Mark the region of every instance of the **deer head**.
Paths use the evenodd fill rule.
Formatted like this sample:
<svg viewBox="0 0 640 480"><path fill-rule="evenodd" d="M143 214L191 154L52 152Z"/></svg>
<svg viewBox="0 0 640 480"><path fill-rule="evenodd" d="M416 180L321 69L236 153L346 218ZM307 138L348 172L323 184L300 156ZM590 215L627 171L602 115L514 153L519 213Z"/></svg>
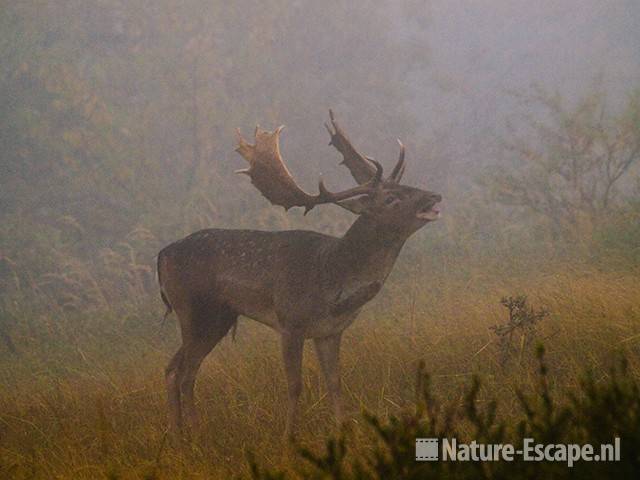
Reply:
<svg viewBox="0 0 640 480"><path fill-rule="evenodd" d="M282 206L287 210L294 206L305 207L305 214L317 205L333 203L358 215L370 218L382 226L410 234L426 224L439 218L439 211L436 206L442 199L439 194L399 184L406 168L405 157L405 148L399 140L400 152L398 160L390 175L384 179L382 165L371 158L361 154L355 149L335 119L333 112L330 109L330 124L325 124L331 138L330 142L343 156L342 164L347 167L358 185L350 189L339 192L330 192L321 180L319 184L319 194L310 195L298 186L283 161L279 147L279 136L284 127L280 126L275 131L271 132L255 127L255 144L249 144L238 131L238 145L236 150L249 164L249 168L236 171L250 177L252 183L272 204Z"/></svg>

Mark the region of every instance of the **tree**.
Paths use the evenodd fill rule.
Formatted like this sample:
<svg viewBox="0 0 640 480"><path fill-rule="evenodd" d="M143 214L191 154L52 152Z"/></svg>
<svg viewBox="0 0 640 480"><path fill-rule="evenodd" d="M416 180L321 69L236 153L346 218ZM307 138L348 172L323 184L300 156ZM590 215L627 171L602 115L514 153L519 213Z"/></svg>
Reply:
<svg viewBox="0 0 640 480"><path fill-rule="evenodd" d="M558 232L578 234L601 223L604 218L619 207L621 198L631 191L634 171L640 162L640 90L630 95L624 108L619 113L609 113L603 93L593 93L584 97L572 108L567 107L561 97L539 90L525 98L531 111L544 113L542 120L532 114L525 117L525 135L514 133L515 139L502 143L506 161L499 165L493 165L483 179L483 184L488 187L493 200L505 205L519 207L546 218Z"/></svg>

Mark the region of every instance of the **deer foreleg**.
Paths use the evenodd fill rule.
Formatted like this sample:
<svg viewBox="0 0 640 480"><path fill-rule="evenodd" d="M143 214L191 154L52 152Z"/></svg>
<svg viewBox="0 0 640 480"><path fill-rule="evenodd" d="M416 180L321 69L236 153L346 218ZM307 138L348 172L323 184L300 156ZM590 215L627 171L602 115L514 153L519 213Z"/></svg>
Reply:
<svg viewBox="0 0 640 480"><path fill-rule="evenodd" d="M316 352L325 380L328 393L334 412L336 424L341 425L343 417L341 391L341 382L339 368L339 353L341 333L327 337L314 339Z"/></svg>
<svg viewBox="0 0 640 480"><path fill-rule="evenodd" d="M285 372L287 378L288 394L288 405L285 432L285 436L289 441L294 438L294 432L297 420L298 401L302 390L302 379L301 374L304 338L300 336L284 333L282 336L282 349Z"/></svg>

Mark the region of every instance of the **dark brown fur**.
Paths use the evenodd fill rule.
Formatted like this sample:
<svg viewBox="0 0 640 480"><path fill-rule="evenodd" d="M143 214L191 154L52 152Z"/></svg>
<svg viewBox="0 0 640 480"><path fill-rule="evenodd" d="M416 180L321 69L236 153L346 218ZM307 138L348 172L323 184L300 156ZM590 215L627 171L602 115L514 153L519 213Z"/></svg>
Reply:
<svg viewBox="0 0 640 480"><path fill-rule="evenodd" d="M327 125L332 144L343 156L343 162L359 185L343 192L331 193L320 182L318 195L310 195L298 187L281 158L278 140L282 127L270 132L256 128L254 144L250 144L239 134L237 151L248 161L250 167L238 172L248 175L255 186L273 203L288 208L301 205L307 211L318 205L334 203L360 216L341 238L308 231L202 230L168 246L158 255L158 275L162 297L168 312L175 311L180 323L183 343L165 371L173 427L180 428L184 414L195 423L194 386L197 372L203 359L236 323L240 314L270 326L280 334L289 395L286 429L288 435L292 435L301 387L301 363L304 339L313 339L337 419L341 418L339 351L342 332L353 322L362 307L380 291L401 249L408 237L440 214L434 205L442 200L440 195L399 184L405 168L405 150L401 142L399 159L390 176L383 180L382 165L358 153L330 113L331 125Z"/></svg>

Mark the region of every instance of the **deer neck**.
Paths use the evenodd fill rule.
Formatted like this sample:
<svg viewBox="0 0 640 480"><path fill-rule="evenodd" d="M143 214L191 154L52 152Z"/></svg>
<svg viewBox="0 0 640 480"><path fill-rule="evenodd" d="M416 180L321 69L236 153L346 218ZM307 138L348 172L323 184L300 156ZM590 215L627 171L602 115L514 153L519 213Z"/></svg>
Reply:
<svg viewBox="0 0 640 480"><path fill-rule="evenodd" d="M395 231L391 231L378 223L373 219L361 216L352 225L342 238L334 245L327 258L326 270L334 279L343 283L350 280L369 282L377 281L384 282L394 264L397 257L408 236Z"/></svg>

